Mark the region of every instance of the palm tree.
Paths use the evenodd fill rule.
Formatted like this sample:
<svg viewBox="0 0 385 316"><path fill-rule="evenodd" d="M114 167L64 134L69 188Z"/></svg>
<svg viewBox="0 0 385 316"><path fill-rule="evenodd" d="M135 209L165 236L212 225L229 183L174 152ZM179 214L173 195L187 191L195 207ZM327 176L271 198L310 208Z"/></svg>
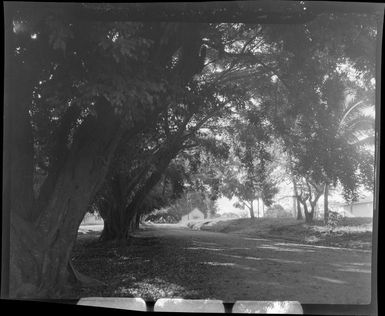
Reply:
<svg viewBox="0 0 385 316"><path fill-rule="evenodd" d="M355 91L349 89L346 94L344 107L337 131L337 137L343 137L351 144L358 146L367 146L374 145L375 135L375 117L370 113L374 113L374 105L371 101L370 96L361 94L361 96ZM356 101L357 97L361 99L357 103Z"/></svg>
<svg viewBox="0 0 385 316"><path fill-rule="evenodd" d="M344 96L342 99L343 104L338 108L341 108L340 118L338 124L337 132L335 137L345 139L350 145L354 145L359 150L364 150L370 148L374 148L375 140L375 123L373 97L373 91L369 90L365 90L358 88L347 88L344 92ZM324 192L324 219L326 223L328 219L328 201L329 185L328 181L325 181Z"/></svg>

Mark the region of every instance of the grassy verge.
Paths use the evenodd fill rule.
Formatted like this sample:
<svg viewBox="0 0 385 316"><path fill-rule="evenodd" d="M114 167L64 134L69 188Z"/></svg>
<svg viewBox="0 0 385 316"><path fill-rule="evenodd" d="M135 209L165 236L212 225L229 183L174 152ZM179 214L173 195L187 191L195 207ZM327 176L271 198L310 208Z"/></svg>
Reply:
<svg viewBox="0 0 385 316"><path fill-rule="evenodd" d="M238 219L212 222L208 221L195 222L190 228L208 231L237 234L253 237L281 239L293 242L308 244L348 248L361 249L371 249L372 245L372 219L368 218L343 218L337 227L331 227L326 225L321 221L315 221L311 226L302 221L298 221L292 218L269 218L251 219L247 218L245 219Z"/></svg>

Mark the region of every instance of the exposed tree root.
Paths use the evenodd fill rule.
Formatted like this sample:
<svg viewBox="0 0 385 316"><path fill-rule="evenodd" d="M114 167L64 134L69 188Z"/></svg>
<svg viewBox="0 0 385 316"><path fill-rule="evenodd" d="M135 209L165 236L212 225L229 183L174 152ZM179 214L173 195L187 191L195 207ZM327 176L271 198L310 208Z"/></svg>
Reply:
<svg viewBox="0 0 385 316"><path fill-rule="evenodd" d="M92 287L107 286L107 284L101 281L85 275L80 272L76 270L71 261L69 261L68 268L71 278L75 280L75 282L79 283L84 287Z"/></svg>

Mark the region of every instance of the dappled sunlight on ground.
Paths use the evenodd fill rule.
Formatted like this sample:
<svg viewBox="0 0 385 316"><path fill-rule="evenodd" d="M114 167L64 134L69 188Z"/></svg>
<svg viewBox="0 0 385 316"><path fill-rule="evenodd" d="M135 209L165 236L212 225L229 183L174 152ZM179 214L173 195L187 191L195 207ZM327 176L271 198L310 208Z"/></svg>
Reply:
<svg viewBox="0 0 385 316"><path fill-rule="evenodd" d="M347 282L342 281L335 279L324 277L317 276L313 276L313 278L320 280L329 282L333 283L342 284L346 284Z"/></svg>
<svg viewBox="0 0 385 316"><path fill-rule="evenodd" d="M245 237L242 239L249 240L261 241L265 241L268 239L264 238L255 238Z"/></svg>
<svg viewBox="0 0 385 316"><path fill-rule="evenodd" d="M317 220L310 226L303 221L299 221L293 218L262 218L251 220L253 219L245 219L235 219L224 221L213 222L212 225L204 225L204 223L200 223L200 227L196 224L195 229L200 229L205 231L229 233L235 235L240 235L247 239L261 240L266 239L278 239L305 244L360 249L365 249L370 250L372 245L372 218L343 218L338 227L332 227L323 223L323 221Z"/></svg>
<svg viewBox="0 0 385 316"><path fill-rule="evenodd" d="M259 281L251 280L245 280L244 283L246 286L250 285L253 287L265 287L266 289L275 287L281 289L286 288L290 288L293 286L290 286L286 285L281 283L283 282L275 281L271 281L257 280Z"/></svg>
<svg viewBox="0 0 385 316"><path fill-rule="evenodd" d="M235 266L235 264L233 263L229 263L213 262L201 262L201 264L204 264L216 266Z"/></svg>
<svg viewBox="0 0 385 316"><path fill-rule="evenodd" d="M307 303L345 303L369 300L370 272L370 252L338 249L273 241L249 239L234 235L164 228L148 228L138 232L127 244L105 243L96 242L98 236L94 231L79 236L74 255L74 265L81 272L107 283L107 287L78 289L74 295L85 296L137 296L152 300L164 297L180 297L188 299L217 299L230 301L239 300L297 300Z"/></svg>
<svg viewBox="0 0 385 316"><path fill-rule="evenodd" d="M303 264L304 262L292 260L287 260L280 258L262 258L246 256L233 255L229 254L222 253L217 255L224 256L234 258L242 260L246 259L247 260L252 260L259 261L264 260L276 262L281 263L288 263L293 264L291 263L298 264Z"/></svg>
<svg viewBox="0 0 385 316"><path fill-rule="evenodd" d="M166 281L160 278L155 278L153 279L145 279L141 281L132 283L127 287L123 286L119 287L115 290L114 294L119 296L122 295L127 295L137 297L147 298L151 299L163 297L174 297L185 294L186 290L185 288L177 284ZM193 290L190 294L196 294Z"/></svg>
<svg viewBox="0 0 385 316"><path fill-rule="evenodd" d="M369 263L346 263L344 264L331 264L333 267L337 268L337 271L346 272L366 273L370 274L371 272L370 267L371 269L371 264Z"/></svg>
<svg viewBox="0 0 385 316"><path fill-rule="evenodd" d="M351 248L338 247L328 246L315 245L305 244L301 244L295 243L289 242L291 243L274 243L274 245L290 247L295 247L307 249L311 248L312 249L327 249L332 250L339 251L343 249L345 251L360 252L371 253L371 250L365 249L367 250L358 248L357 249Z"/></svg>
<svg viewBox="0 0 385 316"><path fill-rule="evenodd" d="M357 233L368 232L372 232L372 224L370 223L371 224L366 224L358 226L339 226L332 228L328 226L311 226L311 230L322 233L328 233L331 231L335 233L341 233L339 234L348 233Z"/></svg>
<svg viewBox="0 0 385 316"><path fill-rule="evenodd" d="M191 242L194 244L205 245L213 245L215 246L219 244L216 243L209 242L205 242L199 241L201 242L195 241Z"/></svg>
<svg viewBox="0 0 385 316"><path fill-rule="evenodd" d="M370 274L371 272L371 270L356 269L352 268L344 268L342 269L338 269L338 271L347 272L351 272L366 273Z"/></svg>
<svg viewBox="0 0 385 316"><path fill-rule="evenodd" d="M215 248L211 248L199 247L188 247L184 249L195 250L202 250L217 251L222 251L226 249Z"/></svg>
<svg viewBox="0 0 385 316"><path fill-rule="evenodd" d="M262 260L267 260L276 262L286 264L286 263L291 264L304 264L304 262L292 260L288 260L280 258L279 259L277 258L265 258Z"/></svg>
<svg viewBox="0 0 385 316"><path fill-rule="evenodd" d="M291 248L285 247L280 247L272 245L261 245L257 248L269 249L277 251L297 252L314 252L314 250L308 249Z"/></svg>
<svg viewBox="0 0 385 316"><path fill-rule="evenodd" d="M218 255L223 256L225 256L233 258L242 259L240 260L246 259L261 260L263 259L261 258L251 257L247 257L238 255L234 255L222 253Z"/></svg>
<svg viewBox="0 0 385 316"><path fill-rule="evenodd" d="M257 272L261 272L261 270L257 268L239 264L235 263L223 262L200 262L200 264L202 264L212 266L227 267L240 269Z"/></svg>

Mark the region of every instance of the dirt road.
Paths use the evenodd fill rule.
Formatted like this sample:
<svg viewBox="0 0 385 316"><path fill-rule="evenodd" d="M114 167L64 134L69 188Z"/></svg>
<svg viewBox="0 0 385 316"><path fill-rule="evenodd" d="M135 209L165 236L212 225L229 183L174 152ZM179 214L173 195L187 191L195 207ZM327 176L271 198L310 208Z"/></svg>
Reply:
<svg viewBox="0 0 385 316"><path fill-rule="evenodd" d="M134 296L149 299L157 299L163 297L218 299L225 301L246 300L292 300L307 304L366 304L370 302L371 275L371 251L366 251L302 245L255 238L250 238L228 234L189 230L171 225L149 225L135 235L129 246L110 246L107 250L95 243L88 245L75 261L80 270L106 282L109 286L96 292L84 292L81 296ZM99 267L97 272L90 268L96 265Z"/></svg>

